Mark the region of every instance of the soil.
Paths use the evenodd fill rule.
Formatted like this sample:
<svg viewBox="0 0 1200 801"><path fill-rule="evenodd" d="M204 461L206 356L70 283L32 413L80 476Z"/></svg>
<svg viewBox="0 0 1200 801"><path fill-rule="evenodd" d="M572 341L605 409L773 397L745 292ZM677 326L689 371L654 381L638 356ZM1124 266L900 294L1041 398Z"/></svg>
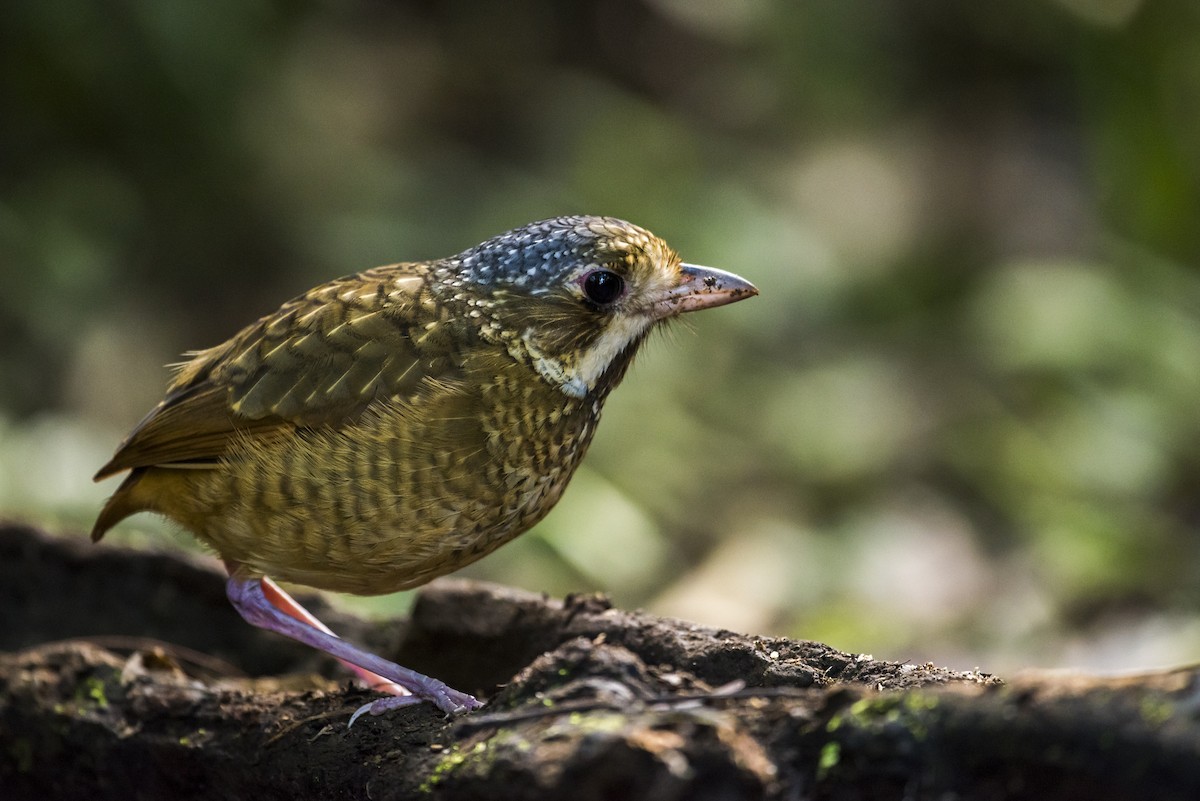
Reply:
<svg viewBox="0 0 1200 801"><path fill-rule="evenodd" d="M0 799L207 799L655 799L1200 799L1200 669L1188 668L1119 679L1035 674L1005 682L988 674L874 660L814 642L746 635L614 608L602 595L547 597L459 579L434 582L421 593L410 619L371 623L332 610L318 597L298 596L339 634L488 701L478 712L448 720L427 703L348 723L351 713L375 696L350 684L332 659L243 623L225 600L223 574L206 560L113 548L12 524L0 525Z"/></svg>

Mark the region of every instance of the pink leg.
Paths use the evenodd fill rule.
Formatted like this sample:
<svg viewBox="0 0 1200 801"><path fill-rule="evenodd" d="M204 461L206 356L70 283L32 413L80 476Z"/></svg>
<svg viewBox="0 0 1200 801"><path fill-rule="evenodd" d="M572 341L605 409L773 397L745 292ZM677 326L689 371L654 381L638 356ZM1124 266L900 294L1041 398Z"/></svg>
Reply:
<svg viewBox="0 0 1200 801"><path fill-rule="evenodd" d="M268 585L280 597L287 597L278 587L266 580L231 575L227 583L227 595L235 608L245 620L255 626L281 634L328 653L343 662L364 669L367 674L395 684L412 694L381 699L358 710L352 718L351 723L364 712L377 714L423 700L430 701L447 714L455 714L475 709L483 705L472 696L452 689L440 681L423 675L365 651L335 636L292 600L290 605L294 610L278 607L268 596Z"/></svg>
<svg viewBox="0 0 1200 801"><path fill-rule="evenodd" d="M261 582L264 596L275 607L286 614L319 630L334 637L338 636L268 577L262 577ZM408 696L412 694L406 689L399 685L348 661L339 658L339 661L369 687L379 692L399 696Z"/></svg>

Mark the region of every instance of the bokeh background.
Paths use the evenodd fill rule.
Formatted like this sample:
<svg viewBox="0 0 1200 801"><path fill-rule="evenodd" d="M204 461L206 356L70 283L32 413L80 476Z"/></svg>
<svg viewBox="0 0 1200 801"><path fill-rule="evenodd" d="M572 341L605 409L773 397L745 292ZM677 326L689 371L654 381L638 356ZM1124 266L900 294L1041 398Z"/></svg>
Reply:
<svg viewBox="0 0 1200 801"><path fill-rule="evenodd" d="M93 486L89 477L160 394L180 352L210 345L315 283L377 264L450 255L504 229L564 212L624 216L661 234L691 261L727 268L755 280L762 297L692 319L651 344L609 404L591 455L560 506L539 528L464 572L542 592L606 589L617 603L758 633L810 638L881 657L1008 673L1025 665L1110 670L1162 667L1200 658L1200 7L1194 0L1014 0L1002 4L933 0L615 0L608 2L405 3L317 0L66 0L7 3L0 31L0 514L82 537L112 483ZM190 548L189 538L143 514L110 535L117 542ZM374 612L403 610L407 595L369 601Z"/></svg>

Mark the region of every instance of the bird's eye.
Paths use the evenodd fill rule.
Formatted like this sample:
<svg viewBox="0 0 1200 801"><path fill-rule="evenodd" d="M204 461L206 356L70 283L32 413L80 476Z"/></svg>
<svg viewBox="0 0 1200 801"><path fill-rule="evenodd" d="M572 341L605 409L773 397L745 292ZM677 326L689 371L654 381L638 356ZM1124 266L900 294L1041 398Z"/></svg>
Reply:
<svg viewBox="0 0 1200 801"><path fill-rule="evenodd" d="M619 298L624 288L624 279L616 273L608 270L599 269L589 273L583 280L583 291L588 300L598 305L604 306L610 304Z"/></svg>

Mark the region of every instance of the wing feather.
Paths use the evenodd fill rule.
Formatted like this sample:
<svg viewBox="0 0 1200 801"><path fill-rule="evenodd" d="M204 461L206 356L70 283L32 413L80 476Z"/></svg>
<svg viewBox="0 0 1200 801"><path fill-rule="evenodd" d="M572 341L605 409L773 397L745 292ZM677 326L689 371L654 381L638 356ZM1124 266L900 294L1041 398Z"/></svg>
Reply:
<svg viewBox="0 0 1200 801"><path fill-rule="evenodd" d="M427 268L420 265L392 265L328 283L288 303L274 313L258 320L221 345L194 354L180 369L166 396L129 435L112 459L96 475L97 480L128 469L152 466L214 466L238 439L277 437L299 427L339 426L353 420L378 399L414 397L423 380L453 380L455 370L443 354L433 355L415 339L426 333L429 322L444 322L424 280Z"/></svg>

